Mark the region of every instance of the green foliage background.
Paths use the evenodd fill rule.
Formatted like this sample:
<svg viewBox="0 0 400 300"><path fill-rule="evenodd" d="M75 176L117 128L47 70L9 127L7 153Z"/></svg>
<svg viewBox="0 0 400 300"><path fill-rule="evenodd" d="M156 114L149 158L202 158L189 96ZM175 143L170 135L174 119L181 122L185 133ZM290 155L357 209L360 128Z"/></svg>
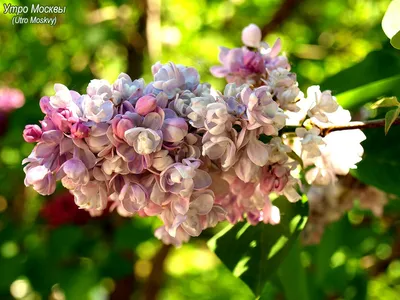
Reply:
<svg viewBox="0 0 400 300"><path fill-rule="evenodd" d="M272 27L265 40L271 44L279 37L302 89L312 84L319 84L337 94L342 104L356 112L359 107L382 96L390 96L399 94L399 55L390 45L381 28L380 23L390 0L328 0L324 1L244 0L217 1L213 0L183 1L179 0L95 1L57 1L45 0L39 4L67 6L66 14L57 16L57 25L11 25L12 15L0 13L0 86L17 87L25 93L26 105L10 115L6 134L0 140L0 299L116 299L172 299L254 299L250 290L228 270L208 248L205 243L219 228L204 235L179 249L164 247L154 238L152 232L158 225L157 220L131 219L127 220L114 215L92 220L84 226L67 224L51 230L39 214L40 208L49 200L24 187L21 160L30 153L32 146L24 143L21 134L25 125L37 123L42 117L38 103L41 96L53 94L53 83L60 82L79 92L84 92L89 81L94 78L104 78L113 82L120 72L126 72L134 78L143 76L148 83L151 79L150 66L158 60L194 66L199 70L203 81L208 81L217 89L223 88L224 82L210 76L209 67L218 63L218 46L234 47L240 45L241 29L250 23ZM385 218L377 219L369 212L356 207L327 229L320 246L304 247L297 243L263 292L263 299L400 299L399 221L400 205L392 200L385 209ZM364 146L372 151L354 175L367 182L385 190L387 179L390 183L389 192L399 195L398 159L392 159L394 151L391 147L398 144L399 130L390 133L386 138L376 137L385 147L376 147L376 143L369 142ZM374 155L387 157L384 176L377 176ZM273 23L274 16L286 2L291 3L280 22ZM36 1L6 1L15 5L30 5ZM371 259L376 267L366 267ZM231 244L231 251L235 251L235 244ZM376 116L385 115L378 110Z"/></svg>

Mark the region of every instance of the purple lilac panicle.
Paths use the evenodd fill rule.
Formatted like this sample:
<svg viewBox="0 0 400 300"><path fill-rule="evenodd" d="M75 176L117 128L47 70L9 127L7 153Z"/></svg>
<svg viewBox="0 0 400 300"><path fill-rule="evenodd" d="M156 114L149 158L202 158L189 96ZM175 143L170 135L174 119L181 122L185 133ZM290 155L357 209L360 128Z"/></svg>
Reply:
<svg viewBox="0 0 400 300"><path fill-rule="evenodd" d="M316 164L307 178L311 180L332 181L336 174L348 172L359 157L360 149L355 146L358 154L341 167L319 164L317 156L325 153L324 163L330 158L339 160L332 146L333 138L322 138L316 129L305 130L300 123L296 132L298 144L288 146L279 134L293 115L305 114L296 119L313 118L321 122L333 122L338 112L344 113L329 92L312 93L315 97L304 98L298 87L295 74L289 72L290 68L286 58L278 55L281 47L280 39L271 47L261 41L261 31L253 23L242 31L243 48L221 48L220 59L222 66L212 67L211 72L217 77L225 77L228 82L223 93L212 93L209 84L200 82L200 77L196 69L180 65L156 63L152 68L154 80L146 85L143 79L132 80L127 74L121 73L114 83L96 79L90 82L84 95L59 84L54 85L55 95L40 99L40 107L45 116L39 125L27 125L22 136L28 142L37 143L31 154L23 161L26 175L25 184L32 187L40 194L47 195L54 192L57 179L74 195L76 205L94 215L109 207L123 216L157 216L165 223L154 234L165 243L178 246L201 233L205 229L225 220L234 223L246 219L251 224L263 223L276 224L280 222L280 211L271 200L272 196L283 195L291 202L299 200L298 181L292 174L299 164L288 156L294 149L306 164ZM298 103L306 101L309 107L304 110ZM260 140L268 137L268 143Z"/></svg>

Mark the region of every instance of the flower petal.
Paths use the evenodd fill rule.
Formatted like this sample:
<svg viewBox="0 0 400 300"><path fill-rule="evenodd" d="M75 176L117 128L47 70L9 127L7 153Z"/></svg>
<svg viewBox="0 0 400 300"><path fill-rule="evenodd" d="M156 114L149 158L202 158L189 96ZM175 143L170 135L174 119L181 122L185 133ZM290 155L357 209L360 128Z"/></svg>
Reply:
<svg viewBox="0 0 400 300"><path fill-rule="evenodd" d="M196 174L193 179L194 187L196 190L204 189L210 186L212 182L211 176L205 171L201 170L196 170Z"/></svg>
<svg viewBox="0 0 400 300"><path fill-rule="evenodd" d="M269 151L268 145L254 138L249 142L249 143L247 147L247 152L248 156L253 163L259 166L263 166L267 164L269 158L269 154L268 149Z"/></svg>

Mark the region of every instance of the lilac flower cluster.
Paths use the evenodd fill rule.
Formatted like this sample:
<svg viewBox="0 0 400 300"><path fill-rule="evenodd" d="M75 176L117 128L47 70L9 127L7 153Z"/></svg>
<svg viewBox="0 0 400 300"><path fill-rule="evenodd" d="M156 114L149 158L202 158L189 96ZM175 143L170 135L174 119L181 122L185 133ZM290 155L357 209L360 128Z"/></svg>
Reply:
<svg viewBox="0 0 400 300"><path fill-rule="evenodd" d="M154 80L146 85L143 79L134 80L122 72L113 84L105 80L92 80L83 95L60 84L55 85L55 95L40 99L40 107L45 116L40 125L27 125L23 134L26 141L37 144L29 157L24 160L25 184L32 187L41 194L48 195L54 192L57 179L73 194L77 206L97 216L112 201L111 208L124 216L157 216L165 223L154 234L165 243L179 245L224 220L234 223L245 219L253 225L260 222L275 224L280 222L280 210L271 202L270 195L284 195L291 203L300 199L298 180L292 171L298 171L299 163L289 157L296 145L300 145L301 157L305 153L313 154L313 163L317 164L315 158L319 152L313 148L323 144L315 129L307 131L303 122L298 125L299 144L284 141L280 134L292 114L303 114L299 101L313 102L303 97L286 58L278 55L280 50L280 40L271 48L261 41L261 32L254 24L243 29L242 39L246 47L235 49L221 48L220 60L223 65L210 69L216 77L225 77L228 82L223 93L212 93L209 84L200 82L200 77L196 69L170 63L164 65L157 63L152 68ZM305 117L328 121L327 113L334 113L339 106L325 91L306 111Z"/></svg>
<svg viewBox="0 0 400 300"><path fill-rule="evenodd" d="M307 97L300 100L297 104L301 108L296 117L304 118L310 117L302 124L309 127L309 129L302 127L296 128L296 134L300 139L294 142L293 149L303 160L304 166L309 168L305 175L306 179L309 184L320 185L328 185L337 181L337 175L344 175L348 174L349 170L356 168L356 164L360 161L363 154L363 149L360 143L366 138L363 132L360 129L331 132L325 138L320 136L320 128L324 128L335 125L346 124L351 120L350 112L342 108L337 102L335 97L331 95L330 91L321 92L318 86L310 86L307 91Z"/></svg>
<svg viewBox="0 0 400 300"><path fill-rule="evenodd" d="M261 41L262 38L260 29L255 24L251 24L242 31L242 41L245 45L241 48L228 49L224 47L220 47L219 61L223 66L215 66L210 69L211 73L216 77L225 78L230 83L242 84L246 83L256 85L260 85L263 81L269 77L275 77L275 80L279 78L282 72L286 74L290 69L290 64L285 56L277 56L281 50L281 42L279 38L271 48L267 43ZM281 81L281 84L291 83Z"/></svg>
<svg viewBox="0 0 400 300"><path fill-rule="evenodd" d="M375 217L382 218L384 211L384 206L388 203L389 196L382 191L371 186L366 186L350 176L344 176L338 180L335 184L330 184L326 186L312 186L307 193L310 209L308 222L302 234L302 241L306 244L318 244L323 236L326 226L340 219L346 213L352 209L356 200L358 200L358 204L361 209L370 210Z"/></svg>

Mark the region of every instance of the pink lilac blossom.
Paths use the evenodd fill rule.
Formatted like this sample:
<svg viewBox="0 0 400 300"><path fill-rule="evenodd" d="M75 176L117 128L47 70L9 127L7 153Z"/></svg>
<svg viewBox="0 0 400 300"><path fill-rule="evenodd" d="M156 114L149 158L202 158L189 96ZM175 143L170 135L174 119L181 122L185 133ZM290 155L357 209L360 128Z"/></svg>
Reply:
<svg viewBox="0 0 400 300"><path fill-rule="evenodd" d="M0 111L3 112L7 113L19 108L23 106L25 102L25 98L23 93L19 89L15 89L6 87L2 88L0 88Z"/></svg>
<svg viewBox="0 0 400 300"><path fill-rule="evenodd" d="M222 66L213 66L210 70L213 76L220 78L223 77L230 83L235 83L239 85L247 83L248 84L260 84L261 81L267 79L269 74L274 70L279 68L283 69L290 70L290 66L285 56L278 56L281 49L281 43L279 38L271 48L267 43L261 41L262 37L261 31L255 24L251 24L242 30L242 41L244 45L242 48L235 48L231 49L224 47L220 47L219 60Z"/></svg>
<svg viewBox="0 0 400 300"><path fill-rule="evenodd" d="M15 89L7 87L3 87L5 88L0 88L0 136L6 133L8 128L8 115L13 111L23 106L25 102L25 98L23 93L19 89ZM29 142L35 142L31 139L35 139L34 135L29 140Z"/></svg>
<svg viewBox="0 0 400 300"><path fill-rule="evenodd" d="M75 204L94 216L109 208L126 217L137 215L143 217L158 216L164 224L154 234L165 243L178 246L192 237L199 236L203 230L225 220L234 223L245 220L254 225L261 222L275 225L280 222L280 209L271 200L277 195L283 195L292 203L301 199L299 181L294 175L300 164L290 154L299 148L305 164L314 165L313 181L325 176L317 159L323 156L332 175L346 173L357 161L362 151L355 146L361 139L353 140L357 153L341 166L328 160L341 160L331 146L334 136L322 138L318 129L306 129L300 123L296 131L298 143L288 146L280 135L291 113L304 114L304 121L307 117L321 121L335 122L337 104L328 92L316 93L307 110L301 110L297 103L302 97L294 74L289 72L290 66L284 56L278 56L281 46L279 39L272 48L261 40L261 32L253 23L242 32L243 48L221 50L220 59L223 66L213 67L211 72L218 77L225 77L228 82L223 92L211 93L211 85L200 82L200 76L195 68L180 65L156 63L151 69L155 80L147 84L142 79L132 80L127 74L121 73L114 83L97 79L90 81L85 94L70 90L62 84L54 85L55 95L40 99L40 107L45 116L39 125L27 125L22 135L27 142L37 143L32 152L23 162L26 175L25 184L32 187L39 193L45 195L53 193L58 181L74 195Z"/></svg>

